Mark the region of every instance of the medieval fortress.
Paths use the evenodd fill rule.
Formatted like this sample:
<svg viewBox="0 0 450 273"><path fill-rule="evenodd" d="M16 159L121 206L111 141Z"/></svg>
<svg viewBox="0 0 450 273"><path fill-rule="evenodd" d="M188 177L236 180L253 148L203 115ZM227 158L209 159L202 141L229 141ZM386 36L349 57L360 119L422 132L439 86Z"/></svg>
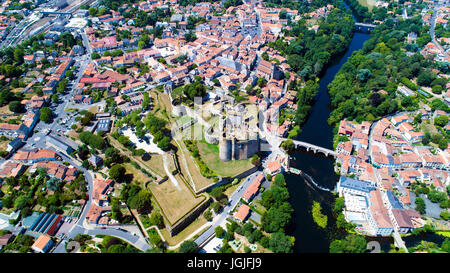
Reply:
<svg viewBox="0 0 450 273"><path fill-rule="evenodd" d="M172 100L172 114L176 116L182 116L186 115L191 117L203 126L204 130L202 133L206 142L219 146L219 158L223 161L246 159L251 157L260 150L260 138L258 122L258 107L250 103L241 103L235 104L233 98L229 97L224 97L219 100L213 101L208 101L204 103L195 104L194 110L181 103L176 100ZM209 117L206 122L204 116Z"/></svg>

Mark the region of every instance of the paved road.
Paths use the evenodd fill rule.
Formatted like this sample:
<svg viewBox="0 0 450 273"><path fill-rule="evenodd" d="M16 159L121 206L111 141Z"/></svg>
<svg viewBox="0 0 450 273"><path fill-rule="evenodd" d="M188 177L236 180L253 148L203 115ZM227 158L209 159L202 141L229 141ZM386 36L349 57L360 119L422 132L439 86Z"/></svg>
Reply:
<svg viewBox="0 0 450 273"><path fill-rule="evenodd" d="M62 154L63 160L69 161L68 162L84 173L86 180L88 183L88 188L89 200L87 201L82 213L77 222L56 248L53 252L58 253L65 253L65 243L70 239L74 237L79 234L88 234L93 236L98 235L109 235L117 237L122 239L128 242L133 245L137 248L143 251L150 249L150 247L143 237L139 233L126 231L125 229L121 230L117 228L105 227L99 227L88 225L85 221L87 214L92 203L92 198L91 200L93 185L93 179L92 172L87 170L82 167L76 162L71 158L66 155Z"/></svg>
<svg viewBox="0 0 450 273"><path fill-rule="evenodd" d="M214 229L218 226L222 225L232 210L240 201L244 193L256 177L256 176L263 172L257 171L259 172L254 173L245 179L241 186L233 193L229 200L230 204L223 209L213 220L212 226L194 240L197 245L201 245L212 239L215 235Z"/></svg>
<svg viewBox="0 0 450 273"><path fill-rule="evenodd" d="M431 22L430 31L430 35L432 39L433 45L434 43L437 48L447 57L449 57L449 56L440 43L436 40L435 34L436 16L437 18L438 8L441 6L436 4L433 10L433 14L430 20Z"/></svg>

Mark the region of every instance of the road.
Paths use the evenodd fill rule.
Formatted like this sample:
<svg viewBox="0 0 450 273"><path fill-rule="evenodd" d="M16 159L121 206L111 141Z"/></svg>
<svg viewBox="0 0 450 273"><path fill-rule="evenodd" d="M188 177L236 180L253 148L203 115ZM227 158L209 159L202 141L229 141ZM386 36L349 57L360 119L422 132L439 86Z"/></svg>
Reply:
<svg viewBox="0 0 450 273"><path fill-rule="evenodd" d="M62 157L62 161L66 161L84 174L88 187L87 186L89 197L82 212L77 221L68 233L63 237L61 241L56 247L53 252L58 253L65 253L65 243L79 234L88 234L93 236L98 235L109 235L117 237L126 241L142 251L150 250L150 246L142 235L137 227L128 232L125 228L129 229L131 228L123 226L109 227L100 227L87 224L85 220L90 207L92 203L93 173L82 167L80 162L63 153L57 153ZM80 57L75 57L75 62L79 67L74 80L69 83L69 91L62 94L57 104L52 106L55 118L48 124L40 121L35 128L36 133L28 140L26 146L30 147L45 148L49 148L43 140L47 137L45 131L49 130L58 132L62 132L57 138L73 147L78 146L64 136L65 130L69 131L70 121L74 119L75 115L64 111L71 103L74 107L73 101L74 87L76 87L82 77L83 73L87 66L92 61L88 53ZM67 119L66 125L57 123L62 119ZM89 108L94 105L82 105L76 108Z"/></svg>
<svg viewBox="0 0 450 273"><path fill-rule="evenodd" d="M430 32L429 32L432 39L433 44L446 56L444 57L450 57L442 46L436 39L435 35L435 31L436 19L439 7L441 7L440 5L436 4L433 10L433 14L430 20Z"/></svg>
<svg viewBox="0 0 450 273"><path fill-rule="evenodd" d="M204 244L214 237L215 235L214 229L218 226L223 225L225 221L229 214L233 209L240 201L244 193L256 177L256 176L263 172L257 171L259 172L254 173L245 179L241 186L230 196L229 201L229 205L224 207L222 211L214 218L212 222L212 226L199 236L195 239L195 243L200 246Z"/></svg>
<svg viewBox="0 0 450 273"><path fill-rule="evenodd" d="M90 207L92 203L93 177L92 172L85 169L76 162L70 157L64 154L60 154L63 158L63 160L67 161L73 166L82 171L88 183L88 190L89 198L85 205L83 211L75 225L71 229L68 234L67 233L53 252L56 253L66 253L65 247L65 243L79 234L86 234L94 236L97 235L109 235L117 237L126 241L134 246L139 249L143 251L150 249L149 245L143 237L144 236L138 236L139 233L135 232L132 233L125 230L120 230L121 227L114 228L110 227L99 227L87 224L85 220Z"/></svg>

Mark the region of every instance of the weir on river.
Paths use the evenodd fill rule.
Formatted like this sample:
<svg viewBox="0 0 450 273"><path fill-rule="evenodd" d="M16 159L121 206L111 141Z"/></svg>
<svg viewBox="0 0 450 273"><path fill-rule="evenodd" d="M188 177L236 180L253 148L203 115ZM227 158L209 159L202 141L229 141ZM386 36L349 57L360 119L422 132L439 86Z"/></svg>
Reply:
<svg viewBox="0 0 450 273"><path fill-rule="evenodd" d="M291 173L302 176L307 184L309 182L311 183L317 188L321 190L329 192L333 192L335 190L331 190L327 188L321 186L317 183L314 180L311 176L301 170L291 167L287 169L290 173Z"/></svg>
<svg viewBox="0 0 450 273"><path fill-rule="evenodd" d="M309 182L308 181L314 185L316 187L321 190L331 192L331 193L335 190L331 190L327 188L321 186L317 184L311 176L304 172L301 172L300 174L304 179L305 177L305 182Z"/></svg>

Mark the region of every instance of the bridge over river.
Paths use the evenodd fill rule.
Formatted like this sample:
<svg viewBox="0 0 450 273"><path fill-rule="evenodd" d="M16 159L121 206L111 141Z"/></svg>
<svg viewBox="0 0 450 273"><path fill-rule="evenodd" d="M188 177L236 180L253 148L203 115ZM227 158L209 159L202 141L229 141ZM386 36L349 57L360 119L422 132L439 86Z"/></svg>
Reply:
<svg viewBox="0 0 450 273"><path fill-rule="evenodd" d="M337 157L337 153L335 151L325 148L312 144L305 142L291 139L296 149L301 148L307 149L305 150L307 151L311 151L315 153L321 153L328 157L329 156ZM289 139L284 138L280 138L280 140L284 141Z"/></svg>

